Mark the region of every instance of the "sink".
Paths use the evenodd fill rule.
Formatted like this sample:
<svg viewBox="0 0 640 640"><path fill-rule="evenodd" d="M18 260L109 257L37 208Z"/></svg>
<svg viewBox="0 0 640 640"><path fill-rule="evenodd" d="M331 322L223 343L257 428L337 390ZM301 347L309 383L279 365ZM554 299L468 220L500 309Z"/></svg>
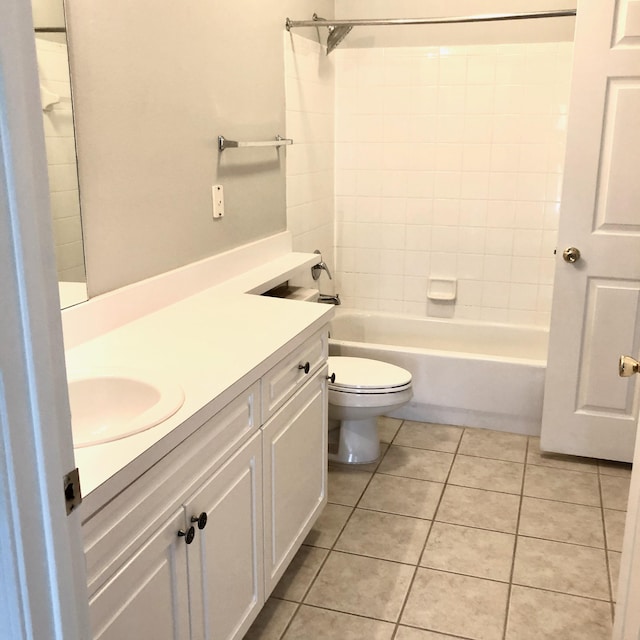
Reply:
<svg viewBox="0 0 640 640"><path fill-rule="evenodd" d="M109 370L96 370L68 372L68 384L72 421L74 447L85 447L109 442L130 436L158 425L175 413L184 403L184 394L181 387L175 383L152 372L119 369Z"/></svg>

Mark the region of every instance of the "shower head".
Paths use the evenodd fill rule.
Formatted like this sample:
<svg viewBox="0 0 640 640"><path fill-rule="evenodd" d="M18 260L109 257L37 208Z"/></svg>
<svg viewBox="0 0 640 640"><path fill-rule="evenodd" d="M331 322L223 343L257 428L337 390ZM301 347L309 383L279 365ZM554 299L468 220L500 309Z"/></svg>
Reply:
<svg viewBox="0 0 640 640"><path fill-rule="evenodd" d="M329 34L327 40L327 55L329 55L342 41L346 36L352 29L352 26L328 26Z"/></svg>
<svg viewBox="0 0 640 640"><path fill-rule="evenodd" d="M327 27L329 32L326 45L327 47L327 55L329 55L342 41L351 30L353 26L334 26L332 25ZM327 20L314 13L313 16L313 20L318 22Z"/></svg>

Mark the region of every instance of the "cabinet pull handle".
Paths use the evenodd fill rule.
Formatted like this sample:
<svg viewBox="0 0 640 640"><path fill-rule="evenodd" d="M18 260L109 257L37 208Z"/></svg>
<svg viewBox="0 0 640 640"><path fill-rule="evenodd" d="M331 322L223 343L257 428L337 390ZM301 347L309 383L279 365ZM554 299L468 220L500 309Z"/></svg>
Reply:
<svg viewBox="0 0 640 640"><path fill-rule="evenodd" d="M195 535L195 530L193 526L190 526L188 530L186 532L182 530L178 530L178 537L184 537L185 539L186 544L190 544L193 542Z"/></svg>
<svg viewBox="0 0 640 640"><path fill-rule="evenodd" d="M197 526L199 530L200 530L204 529L207 523L208 517L206 512L202 512L199 516L192 516L191 518L191 522L193 523L197 523Z"/></svg>
<svg viewBox="0 0 640 640"><path fill-rule="evenodd" d="M336 377L335 372L327 376L327 380L329 380L332 384L335 383Z"/></svg>
<svg viewBox="0 0 640 640"><path fill-rule="evenodd" d="M308 374L310 370L310 362L305 362L307 363L301 364L298 367L298 369L304 370L304 374Z"/></svg>

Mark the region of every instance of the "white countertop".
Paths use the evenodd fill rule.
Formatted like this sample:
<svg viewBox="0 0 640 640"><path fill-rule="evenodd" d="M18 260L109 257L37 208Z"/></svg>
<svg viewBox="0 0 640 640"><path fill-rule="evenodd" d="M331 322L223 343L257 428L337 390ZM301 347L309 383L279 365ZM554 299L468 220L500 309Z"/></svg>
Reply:
<svg viewBox="0 0 640 640"><path fill-rule="evenodd" d="M83 520L122 490L192 433L242 391L261 377L286 354L329 321L333 314L333 306L252 295L241 291L252 283L244 278L241 290L230 286L216 286L143 316L66 350L68 371L107 367L145 370L161 374L181 385L185 394L184 404L175 414L159 425L135 435L105 444L75 449L76 463L80 471L82 491L84 495Z"/></svg>

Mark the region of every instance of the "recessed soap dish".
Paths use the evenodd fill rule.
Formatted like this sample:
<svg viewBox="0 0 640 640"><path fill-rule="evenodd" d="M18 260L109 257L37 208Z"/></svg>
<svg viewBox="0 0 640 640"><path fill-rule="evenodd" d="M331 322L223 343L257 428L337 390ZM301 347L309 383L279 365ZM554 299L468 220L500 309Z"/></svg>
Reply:
<svg viewBox="0 0 640 640"><path fill-rule="evenodd" d="M457 280L454 278L429 278L428 283L427 296L429 300L435 301L448 302L455 301L457 294Z"/></svg>

